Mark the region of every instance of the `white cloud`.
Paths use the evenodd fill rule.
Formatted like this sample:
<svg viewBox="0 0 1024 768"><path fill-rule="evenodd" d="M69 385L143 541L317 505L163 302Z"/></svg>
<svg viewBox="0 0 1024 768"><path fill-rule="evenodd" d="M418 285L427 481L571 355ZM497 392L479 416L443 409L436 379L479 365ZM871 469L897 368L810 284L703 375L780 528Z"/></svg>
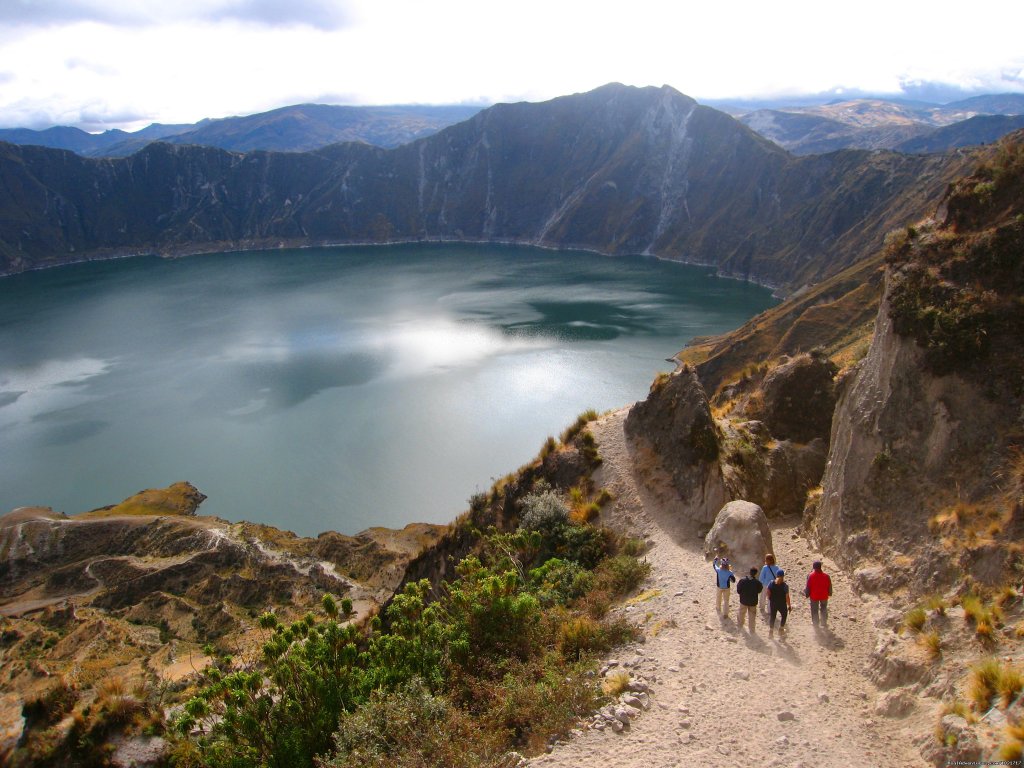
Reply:
<svg viewBox="0 0 1024 768"><path fill-rule="evenodd" d="M182 1L4 0L0 8L0 72L0 125L83 122L86 116L119 124L132 115L141 121L178 122L253 112L341 93L349 103L432 103L536 100L589 89L613 80L635 85L671 85L699 99L804 94L835 89L898 93L904 83L941 81L970 89L1023 89L1024 52L1019 43L1019 29L1024 28L1024 3L978 0L969 9L946 1L897 3L868 0L855 6L806 1L717 4L636 0L629 3L523 0L515 4L482 3L477 0L354 0L338 4L329 0L186 0Z"/></svg>
<svg viewBox="0 0 1024 768"><path fill-rule="evenodd" d="M122 26L149 26L170 23L207 22L239 20L255 24L279 25L301 24L328 29L344 26L350 19L347 3L334 0L193 0L65 0L5 0L0 6L0 22L29 26L49 26L87 22L94 22Z"/></svg>

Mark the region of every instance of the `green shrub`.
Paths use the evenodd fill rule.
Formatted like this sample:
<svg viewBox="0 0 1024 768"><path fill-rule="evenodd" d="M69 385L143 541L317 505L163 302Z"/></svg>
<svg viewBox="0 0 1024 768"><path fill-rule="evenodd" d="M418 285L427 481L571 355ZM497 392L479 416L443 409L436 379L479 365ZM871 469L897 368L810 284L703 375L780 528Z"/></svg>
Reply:
<svg viewBox="0 0 1024 768"><path fill-rule="evenodd" d="M565 658L578 661L582 655L605 649L609 646L604 629L601 623L587 616L571 617L559 627L556 646Z"/></svg>
<svg viewBox="0 0 1024 768"><path fill-rule="evenodd" d="M208 678L210 683L185 705L176 725L179 731L186 734L198 726L204 730L200 745L205 761L211 768L257 766L276 768L312 765L314 756L328 751L341 712L352 709L364 696L362 671L358 667L357 632L331 621L322 626L297 622L287 629L281 629L264 647L265 669L241 670Z"/></svg>
<svg viewBox="0 0 1024 768"><path fill-rule="evenodd" d="M593 588L595 580L593 573L574 562L552 558L539 567L529 572L531 587L543 606L565 605L581 597Z"/></svg>
<svg viewBox="0 0 1024 768"><path fill-rule="evenodd" d="M447 592L439 609L444 611L446 641L451 659L462 666L475 664L482 658L505 658L526 659L537 652L541 615L541 604L534 595L527 592L514 571L498 574L484 567L477 558L471 556L463 560L457 567L458 579L446 585Z"/></svg>
<svg viewBox="0 0 1024 768"><path fill-rule="evenodd" d="M395 692L376 691L367 704L341 718L334 738L335 754L330 758L318 760L319 768L488 768L499 765L505 749L505 735L499 731L489 732L447 699L433 694L421 681L413 680Z"/></svg>
<svg viewBox="0 0 1024 768"><path fill-rule="evenodd" d="M529 754L543 751L551 735L566 735L581 717L593 711L598 703L599 692L588 675L593 670L586 664L567 665L560 653L550 652L526 661L511 661L503 665L504 674L495 679L483 681L475 693L483 726L490 730L507 734L512 747L524 750Z"/></svg>
<svg viewBox="0 0 1024 768"><path fill-rule="evenodd" d="M602 561L596 570L597 585L608 589L614 595L624 595L636 589L650 573L651 567L649 563L628 555L618 555Z"/></svg>
<svg viewBox="0 0 1024 768"><path fill-rule="evenodd" d="M557 528L569 522L569 508L555 491L546 491L538 494L529 494L523 498L521 502L522 514L520 520L520 528L531 531L536 531L548 536Z"/></svg>

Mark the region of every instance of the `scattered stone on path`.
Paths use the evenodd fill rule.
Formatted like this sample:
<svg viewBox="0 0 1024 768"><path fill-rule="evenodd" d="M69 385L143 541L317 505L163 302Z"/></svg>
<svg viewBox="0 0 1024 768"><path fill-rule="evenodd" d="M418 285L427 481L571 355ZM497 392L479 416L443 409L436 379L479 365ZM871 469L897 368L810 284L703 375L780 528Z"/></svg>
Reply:
<svg viewBox="0 0 1024 768"><path fill-rule="evenodd" d="M822 691L817 694L817 698L819 703L826 704L830 702L830 698L826 692Z"/></svg>
<svg viewBox="0 0 1024 768"><path fill-rule="evenodd" d="M796 718L793 712L786 710L788 711L782 711L777 714L777 719L780 721L792 721L796 719Z"/></svg>
<svg viewBox="0 0 1024 768"><path fill-rule="evenodd" d="M744 680L744 681L749 680L750 676L749 672L745 670L738 670L734 672L734 676L739 679Z"/></svg>

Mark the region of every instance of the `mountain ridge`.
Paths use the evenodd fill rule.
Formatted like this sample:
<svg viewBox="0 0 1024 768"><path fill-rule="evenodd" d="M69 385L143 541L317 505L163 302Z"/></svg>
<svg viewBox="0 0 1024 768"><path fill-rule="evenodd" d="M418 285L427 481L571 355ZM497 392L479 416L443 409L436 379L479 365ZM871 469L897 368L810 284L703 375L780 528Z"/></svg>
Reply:
<svg viewBox="0 0 1024 768"><path fill-rule="evenodd" d="M481 108L476 106L442 105L344 106L307 103L287 106L251 115L204 119L194 124L153 124L134 132L112 129L99 134L91 134L74 127L58 126L42 130L20 128L0 129L0 140L21 145L34 145L70 150L87 157L124 157L157 140L178 144L195 144L237 151L308 151L344 141L356 141L386 147L393 147L430 134L446 126L469 118Z"/></svg>
<svg viewBox="0 0 1024 768"><path fill-rule="evenodd" d="M305 153L233 153L202 147L153 144L125 159L88 159L54 150L0 144L0 272L8 273L75 260L147 253L170 255L207 251L420 240L500 241L619 254L645 254L715 267L720 274L792 289L838 272L880 241L884 232L919 213L964 163L960 156L914 156L849 150L830 155L796 158L723 113L702 105L670 88L609 86L544 102L497 105L426 138L389 150L349 142Z"/></svg>

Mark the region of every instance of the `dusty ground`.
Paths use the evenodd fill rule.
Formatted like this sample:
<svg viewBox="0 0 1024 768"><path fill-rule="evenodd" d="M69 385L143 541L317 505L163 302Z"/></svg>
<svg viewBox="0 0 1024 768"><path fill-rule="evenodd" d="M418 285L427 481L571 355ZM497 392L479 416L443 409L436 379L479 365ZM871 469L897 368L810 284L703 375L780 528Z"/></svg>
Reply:
<svg viewBox="0 0 1024 768"><path fill-rule="evenodd" d="M618 652L616 660L651 684L653 705L622 732L587 730L556 746L550 754L531 760L531 766L588 768L614 763L616 768L676 766L772 766L830 768L927 765L910 741L926 725L916 720L890 719L874 714L879 692L863 673L878 636L867 605L851 591L847 577L827 558L822 558L834 584L829 631L817 633L811 625L807 600L799 594L812 561L820 557L795 533L796 519L773 524L774 551L791 578L794 606L786 639L769 639L767 623L759 617L754 636L736 626L736 594L726 621L716 616L711 566L704 560L701 541L692 525L680 524L680 507L659 476L627 444L621 430L626 411L619 411L591 425L605 462L595 480L615 493L616 502L601 515L604 523L647 539L652 575L643 588L651 596L624 609L647 627L646 642Z"/></svg>

